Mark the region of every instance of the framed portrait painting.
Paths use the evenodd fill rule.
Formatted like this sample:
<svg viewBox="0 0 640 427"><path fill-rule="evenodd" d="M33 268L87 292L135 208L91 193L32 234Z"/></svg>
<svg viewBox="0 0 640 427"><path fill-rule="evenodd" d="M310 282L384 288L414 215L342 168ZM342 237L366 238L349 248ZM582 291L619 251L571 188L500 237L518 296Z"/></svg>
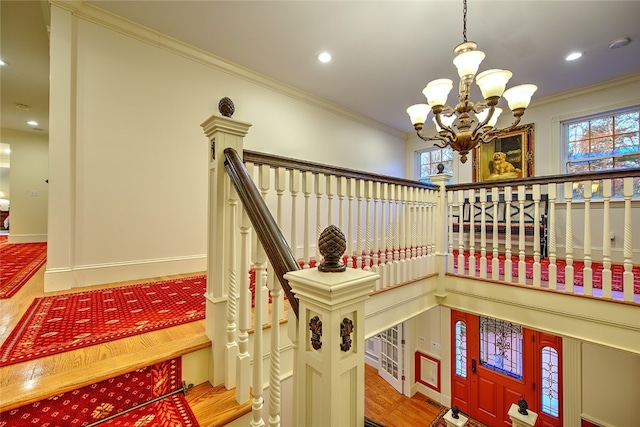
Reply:
<svg viewBox="0 0 640 427"><path fill-rule="evenodd" d="M480 182L524 178L534 176L534 155L533 151L534 135L534 124L526 124L505 132L500 133L494 140L486 144L482 144L473 151L473 182Z"/></svg>

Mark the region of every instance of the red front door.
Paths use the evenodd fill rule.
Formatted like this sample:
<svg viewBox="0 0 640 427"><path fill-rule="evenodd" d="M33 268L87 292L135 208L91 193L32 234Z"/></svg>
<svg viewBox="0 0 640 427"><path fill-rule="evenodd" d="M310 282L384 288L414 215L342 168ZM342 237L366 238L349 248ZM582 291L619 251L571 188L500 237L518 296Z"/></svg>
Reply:
<svg viewBox="0 0 640 427"><path fill-rule="evenodd" d="M542 359L540 349L548 346L551 341L554 348L558 348L559 338L533 331L510 323L452 310L452 405L458 406L462 412L491 427L511 426L511 422L507 414L512 404L524 397L532 410L541 413L540 409L544 404L540 395L543 379ZM543 416L538 424L548 426L554 425L546 419L542 424ZM560 363L559 357L555 362Z"/></svg>

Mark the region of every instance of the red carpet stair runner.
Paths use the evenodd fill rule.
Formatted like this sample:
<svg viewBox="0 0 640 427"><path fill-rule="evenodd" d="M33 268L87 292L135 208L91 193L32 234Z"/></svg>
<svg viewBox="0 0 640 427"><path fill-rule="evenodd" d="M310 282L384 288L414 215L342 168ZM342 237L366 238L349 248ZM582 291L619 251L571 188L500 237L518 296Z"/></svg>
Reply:
<svg viewBox="0 0 640 427"><path fill-rule="evenodd" d="M187 278L46 297L36 298L0 348L0 367L126 337L203 319L205 315L205 302L206 276L197 276Z"/></svg>
<svg viewBox="0 0 640 427"><path fill-rule="evenodd" d="M17 244L7 243L0 243L0 298L9 298L15 294L38 270L46 262L47 250L47 243L21 243Z"/></svg>
<svg viewBox="0 0 640 427"><path fill-rule="evenodd" d="M25 427L29 426L50 427L108 426L155 427L195 427L199 426L183 395L179 393L170 394L183 387L181 359L176 358L89 385L75 390L50 397L15 409L0 413L0 427Z"/></svg>

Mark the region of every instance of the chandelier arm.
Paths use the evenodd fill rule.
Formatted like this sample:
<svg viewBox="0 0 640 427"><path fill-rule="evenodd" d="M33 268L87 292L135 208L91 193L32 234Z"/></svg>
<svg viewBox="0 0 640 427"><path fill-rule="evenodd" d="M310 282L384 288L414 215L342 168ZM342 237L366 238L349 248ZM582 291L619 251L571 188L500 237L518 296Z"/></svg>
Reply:
<svg viewBox="0 0 640 427"><path fill-rule="evenodd" d="M489 106L490 110L486 117L482 122L478 123L474 130L472 134L472 139L478 139L477 135L486 133L481 131L487 124L490 121L494 114L495 110L495 105L491 105ZM474 112L476 112L476 110L474 107Z"/></svg>
<svg viewBox="0 0 640 427"><path fill-rule="evenodd" d="M446 107L440 112L436 113L434 112L435 119L438 126L442 129L441 133L445 131L448 136L447 140L450 142L455 142L457 139L457 135L455 131L450 127L445 125L441 120L441 112L446 112L448 117L454 114L455 110L450 107ZM444 137L438 136L440 137L435 138L445 141Z"/></svg>
<svg viewBox="0 0 640 427"><path fill-rule="evenodd" d="M439 135L433 136L427 136L423 134L421 130L419 130L415 133L417 133L418 137L424 141L442 141L444 145L445 146L440 146L438 147L443 148L447 146L450 142L448 138L443 137Z"/></svg>
<svg viewBox="0 0 640 427"><path fill-rule="evenodd" d="M513 130L520 122L521 120L521 115L519 116L514 116L514 119L510 126L509 126L502 128L495 128L483 135L482 138L484 142L488 142L496 137L499 133ZM486 139L489 138L488 140Z"/></svg>

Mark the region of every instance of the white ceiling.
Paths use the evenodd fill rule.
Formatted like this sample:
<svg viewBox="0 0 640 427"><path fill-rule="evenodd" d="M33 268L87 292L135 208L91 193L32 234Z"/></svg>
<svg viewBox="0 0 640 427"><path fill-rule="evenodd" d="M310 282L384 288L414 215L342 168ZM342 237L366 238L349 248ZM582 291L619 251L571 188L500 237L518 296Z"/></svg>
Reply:
<svg viewBox="0 0 640 427"><path fill-rule="evenodd" d="M108 1L90 0L91 4L124 17L243 66L403 131L413 131L404 109L411 104L425 102L421 92L428 81L443 77L459 80L452 62L454 47L462 41L462 0L416 1ZM532 82L540 87L533 100L569 90L640 72L640 1L511 1L468 0L468 39L475 41L487 56L480 69L505 68L514 73L508 86ZM23 31L22 39L11 40L26 47L29 42L42 43L42 37L24 33L34 31L32 26L6 22L5 10L8 3L41 3L2 1L2 55L5 56L6 31ZM3 126L12 127L21 125L5 115L7 92L13 93L10 102L30 103L27 87L21 98L18 84L8 91L3 70L2 81L2 104ZM630 37L634 41L626 47L615 50L607 48L611 41L622 36ZM587 54L579 61L568 63L562 58L572 50L582 50ZM328 64L320 64L314 57L325 48L332 53L334 60ZM31 6L33 26L44 26L42 9L39 13ZM46 87L34 74L32 90ZM42 67L48 62L41 58L33 67ZM43 55L41 47L34 50L34 56Z"/></svg>

